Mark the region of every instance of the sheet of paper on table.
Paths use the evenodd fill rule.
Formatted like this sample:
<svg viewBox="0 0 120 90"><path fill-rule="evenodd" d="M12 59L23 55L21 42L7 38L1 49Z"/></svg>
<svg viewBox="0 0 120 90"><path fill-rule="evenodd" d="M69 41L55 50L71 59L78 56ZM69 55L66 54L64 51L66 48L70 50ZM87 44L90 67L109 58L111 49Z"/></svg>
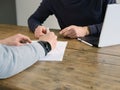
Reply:
<svg viewBox="0 0 120 90"><path fill-rule="evenodd" d="M67 41L58 41L55 49L51 51L44 57L39 60L40 61L62 61L63 59L64 53L67 45ZM34 40L33 42L35 42Z"/></svg>

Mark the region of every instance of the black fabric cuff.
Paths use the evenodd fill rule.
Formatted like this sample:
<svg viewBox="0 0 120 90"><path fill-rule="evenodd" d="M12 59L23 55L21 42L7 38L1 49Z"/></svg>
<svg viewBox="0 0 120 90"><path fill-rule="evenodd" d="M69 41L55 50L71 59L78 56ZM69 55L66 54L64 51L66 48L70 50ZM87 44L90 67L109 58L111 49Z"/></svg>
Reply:
<svg viewBox="0 0 120 90"><path fill-rule="evenodd" d="M51 46L49 42L45 41L38 41L39 45L40 43L41 45L44 49L45 51L45 55L47 55L47 53L51 51Z"/></svg>

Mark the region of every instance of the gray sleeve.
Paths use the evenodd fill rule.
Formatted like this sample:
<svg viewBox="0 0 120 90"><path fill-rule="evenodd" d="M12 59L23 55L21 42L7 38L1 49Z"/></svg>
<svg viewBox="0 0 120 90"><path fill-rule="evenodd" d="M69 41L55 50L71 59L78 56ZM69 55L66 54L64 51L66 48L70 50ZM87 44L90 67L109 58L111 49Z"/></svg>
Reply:
<svg viewBox="0 0 120 90"><path fill-rule="evenodd" d="M28 44L23 46L12 46L0 45L0 79L2 79L10 77L24 70L32 65L36 62L42 57L45 56L45 51L43 47L38 43L30 43L32 44Z"/></svg>

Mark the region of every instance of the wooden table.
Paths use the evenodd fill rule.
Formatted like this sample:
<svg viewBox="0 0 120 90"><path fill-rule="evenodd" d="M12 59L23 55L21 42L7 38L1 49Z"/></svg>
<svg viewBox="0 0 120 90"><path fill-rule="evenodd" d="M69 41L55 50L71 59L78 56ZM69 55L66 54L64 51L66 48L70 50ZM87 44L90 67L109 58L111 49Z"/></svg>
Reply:
<svg viewBox="0 0 120 90"><path fill-rule="evenodd" d="M63 37L59 35L57 30L53 30L58 36L58 40L67 41L68 41L68 43L63 60L62 62L38 62L34 64L34 65L22 72L10 78L4 80L0 80L0 90L120 90L120 45L110 46L111 47L97 48L88 46L83 43L80 42L75 39L68 39ZM31 39L35 39L33 33L29 31L28 27L23 27L11 25L0 25L0 39L13 35L17 33L21 33L26 35L30 37Z"/></svg>

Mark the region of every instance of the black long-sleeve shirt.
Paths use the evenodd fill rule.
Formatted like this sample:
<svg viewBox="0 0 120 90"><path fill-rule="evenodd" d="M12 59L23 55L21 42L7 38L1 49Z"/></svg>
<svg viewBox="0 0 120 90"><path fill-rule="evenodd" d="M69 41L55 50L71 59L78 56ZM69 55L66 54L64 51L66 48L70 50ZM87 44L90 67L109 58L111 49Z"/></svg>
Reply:
<svg viewBox="0 0 120 90"><path fill-rule="evenodd" d="M116 3L116 0L43 0L41 4L38 8L33 15L32 14L28 20L28 23L30 30L34 32L35 28L39 25L43 25L41 24L46 20L49 15L55 15L61 28L62 29L66 27L71 25L84 26L88 26L90 31L90 34L100 34L105 13L107 5L108 4ZM51 22L52 24L52 21Z"/></svg>

